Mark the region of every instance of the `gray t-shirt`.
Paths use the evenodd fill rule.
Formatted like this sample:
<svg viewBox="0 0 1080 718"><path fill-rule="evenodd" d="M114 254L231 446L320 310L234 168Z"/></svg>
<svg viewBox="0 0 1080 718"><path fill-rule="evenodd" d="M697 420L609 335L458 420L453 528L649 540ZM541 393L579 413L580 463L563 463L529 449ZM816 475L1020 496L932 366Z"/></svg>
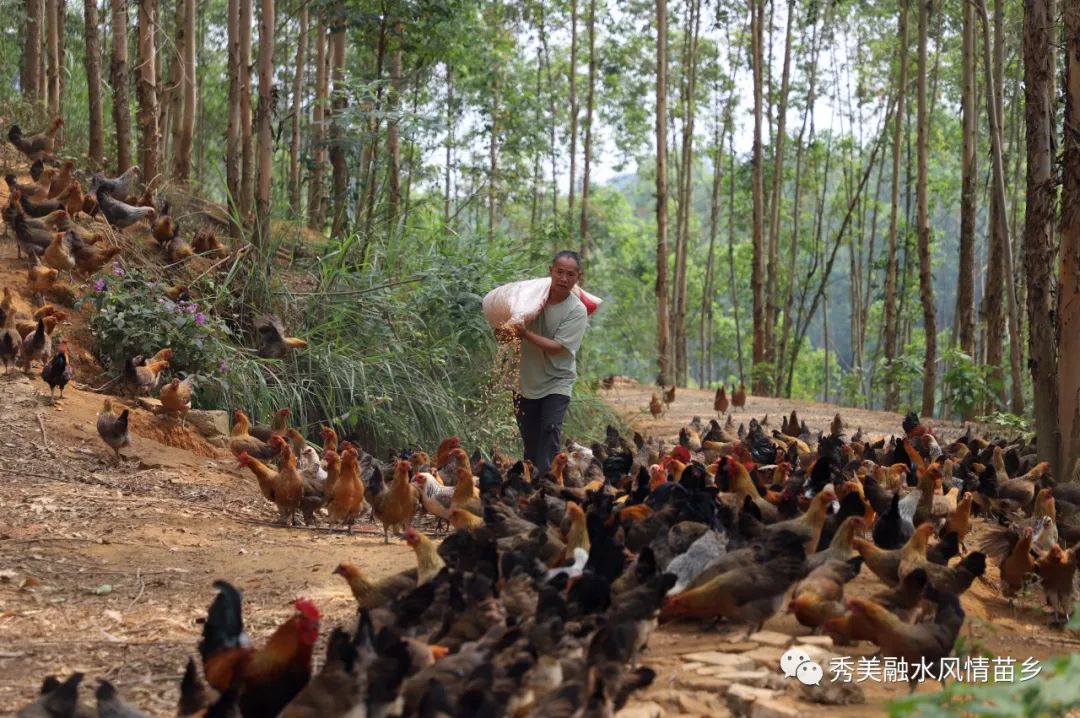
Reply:
<svg viewBox="0 0 1080 718"><path fill-rule="evenodd" d="M547 353L527 340L522 341L520 368L521 394L528 399L538 399L551 394L572 396L572 388L576 378L576 355L588 324L588 317L585 305L572 293L560 303L546 305L537 318L525 325L528 330L559 343L566 350L553 355Z"/></svg>

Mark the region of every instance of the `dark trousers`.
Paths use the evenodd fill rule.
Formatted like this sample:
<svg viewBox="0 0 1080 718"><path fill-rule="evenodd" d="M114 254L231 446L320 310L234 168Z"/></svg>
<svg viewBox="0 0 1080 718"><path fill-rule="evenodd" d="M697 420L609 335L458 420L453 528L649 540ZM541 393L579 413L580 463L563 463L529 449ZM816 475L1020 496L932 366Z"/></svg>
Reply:
<svg viewBox="0 0 1080 718"><path fill-rule="evenodd" d="M533 462L536 469L535 477L542 475L549 469L552 459L560 449L561 430L565 415L570 402L570 397L559 394L551 394L539 399L528 399L518 394L514 394L515 417L524 446L524 458Z"/></svg>

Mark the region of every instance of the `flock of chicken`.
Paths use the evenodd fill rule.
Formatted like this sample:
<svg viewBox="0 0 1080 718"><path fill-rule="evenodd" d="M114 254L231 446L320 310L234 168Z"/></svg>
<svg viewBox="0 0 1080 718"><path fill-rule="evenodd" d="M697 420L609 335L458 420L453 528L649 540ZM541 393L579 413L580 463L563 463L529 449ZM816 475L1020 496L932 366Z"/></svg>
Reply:
<svg viewBox="0 0 1080 718"><path fill-rule="evenodd" d="M268 426L254 426L238 411L229 449L255 474L262 494L277 506L279 519L292 524L298 511L314 522L326 506L330 522L352 525L367 507L387 533L401 529L416 555L416 568L377 580L349 562L336 567L358 602L357 622L331 632L321 670L315 671L313 649L319 634L318 608L300 598L295 613L258 647L243 634L240 593L223 581L209 610L199 648L207 690L191 662L182 685L180 715L305 716L409 715L432 716L610 716L656 674L636 664L656 623L684 619L738 622L753 631L785 607L799 623L844 645L863 640L878 645L883 655L934 670L951 651L966 617L959 598L996 561L1004 595L1012 597L1039 583L1056 618L1070 613L1077 554L1061 547L1080 531L1080 487L1055 483L1026 441L992 442L967 434L942 448L930 428L909 414L901 438L866 442L860 432L848 437L838 416L827 434L812 436L794 413L772 432L755 419L744 428L696 420L682 430L674 447L635 435L631 444L610 427L606 441L586 446L570 443L544 476L533 476L531 464L493 453L467 455L455 437L440 443L433 457L418 449L384 464L325 429L322 461L280 410ZM43 705L74 705L78 673L63 684L52 678L27 716L75 715L41 711ZM411 525L421 507L455 527L438 545ZM845 586L866 566L883 584L876 594L844 598ZM98 686L99 711L111 710L118 698L109 684Z"/></svg>

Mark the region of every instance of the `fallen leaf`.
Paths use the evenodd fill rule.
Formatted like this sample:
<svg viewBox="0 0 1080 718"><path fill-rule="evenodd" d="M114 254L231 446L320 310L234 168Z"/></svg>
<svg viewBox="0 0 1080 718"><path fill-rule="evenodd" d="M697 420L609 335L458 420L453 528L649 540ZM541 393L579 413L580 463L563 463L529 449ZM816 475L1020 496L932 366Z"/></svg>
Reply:
<svg viewBox="0 0 1080 718"><path fill-rule="evenodd" d="M113 589L110 584L102 584L93 590L94 595L106 595L111 593Z"/></svg>

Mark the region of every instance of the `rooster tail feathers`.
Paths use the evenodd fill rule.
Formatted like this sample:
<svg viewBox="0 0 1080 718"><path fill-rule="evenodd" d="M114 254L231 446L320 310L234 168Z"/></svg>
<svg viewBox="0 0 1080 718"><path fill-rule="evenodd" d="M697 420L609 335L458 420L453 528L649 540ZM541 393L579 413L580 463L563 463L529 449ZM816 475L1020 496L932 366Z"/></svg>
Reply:
<svg viewBox="0 0 1080 718"><path fill-rule="evenodd" d="M242 595L235 587L223 580L217 580L212 584L219 592L208 609L203 631L203 638L199 645L199 651L204 661L210 656L222 649L234 647L243 644L246 639L243 628L242 605Z"/></svg>
<svg viewBox="0 0 1080 718"><path fill-rule="evenodd" d="M95 696L98 702L106 702L115 699L117 696L117 692L114 686L107 680L99 677L98 681L99 685L95 691Z"/></svg>

